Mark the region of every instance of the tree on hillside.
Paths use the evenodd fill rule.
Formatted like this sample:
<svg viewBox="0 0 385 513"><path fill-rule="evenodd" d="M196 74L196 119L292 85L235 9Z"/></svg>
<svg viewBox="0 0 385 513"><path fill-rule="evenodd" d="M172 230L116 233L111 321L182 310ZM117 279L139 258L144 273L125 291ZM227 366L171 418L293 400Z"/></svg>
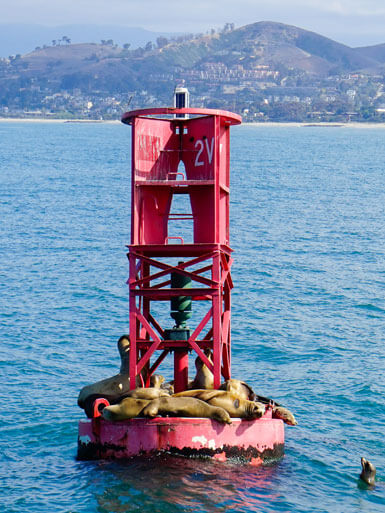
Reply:
<svg viewBox="0 0 385 513"><path fill-rule="evenodd" d="M167 45L169 41L168 40L166 37L160 36L156 39L156 41L158 48L161 48Z"/></svg>
<svg viewBox="0 0 385 513"><path fill-rule="evenodd" d="M226 23L223 28L221 32L223 33L228 32L234 30L235 24L233 23Z"/></svg>

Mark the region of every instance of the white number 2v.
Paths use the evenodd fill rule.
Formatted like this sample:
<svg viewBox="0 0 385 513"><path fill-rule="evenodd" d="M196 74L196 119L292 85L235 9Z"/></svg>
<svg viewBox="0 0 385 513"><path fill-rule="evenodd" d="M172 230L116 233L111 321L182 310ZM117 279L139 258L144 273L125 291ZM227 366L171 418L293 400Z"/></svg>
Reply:
<svg viewBox="0 0 385 513"><path fill-rule="evenodd" d="M204 139L205 143L205 145L201 139L197 140L195 144L195 148L199 148L197 155L196 154L195 165L196 167L204 165L204 161L200 159L204 150L206 145L206 148L208 159L209 164L211 164L213 156L214 144L214 136L211 140L210 146L207 138Z"/></svg>

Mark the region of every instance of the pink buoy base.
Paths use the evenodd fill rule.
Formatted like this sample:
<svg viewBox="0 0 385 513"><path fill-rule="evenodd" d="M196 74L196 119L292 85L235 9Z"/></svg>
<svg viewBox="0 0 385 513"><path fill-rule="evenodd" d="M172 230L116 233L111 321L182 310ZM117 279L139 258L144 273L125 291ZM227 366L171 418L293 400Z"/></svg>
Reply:
<svg viewBox="0 0 385 513"><path fill-rule="evenodd" d="M79 425L78 448L78 459L82 460L131 458L137 456L152 456L164 453L191 457L210 457L220 461L225 461L229 458L241 458L254 465L258 465L266 459L275 459L283 456L284 448L284 425L282 421L271 417L271 409L261 419L253 420L232 419L232 425L222 424L214 420L205 418L190 418L158 417L153 419L143 418L136 418L118 422L110 422L100 417L89 419L80 420Z"/></svg>

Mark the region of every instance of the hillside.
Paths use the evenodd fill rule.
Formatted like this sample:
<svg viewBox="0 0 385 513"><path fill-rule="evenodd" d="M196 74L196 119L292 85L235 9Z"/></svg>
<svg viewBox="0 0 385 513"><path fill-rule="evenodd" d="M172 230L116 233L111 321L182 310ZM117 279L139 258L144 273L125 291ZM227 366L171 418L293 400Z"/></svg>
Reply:
<svg viewBox="0 0 385 513"><path fill-rule="evenodd" d="M87 96L87 107L82 114L100 113L94 106L106 97L113 98L115 107L109 105L109 114L113 114L133 96L132 106L139 107L168 102L174 85L185 80L201 106L233 105L232 109L247 108L253 102L262 102L266 94L274 98L287 98L283 101L308 102L325 86L335 92L326 96L327 101L335 101L336 96L341 97L345 103L349 101L349 85L343 86L337 81L350 74L376 76L383 73L385 58L385 45L354 49L315 33L296 27L274 22L258 22L236 29L228 23L220 32L212 31L208 34L182 36L169 40L164 37L157 39L157 45L149 42L143 47L132 49L127 45L123 48L107 40L103 44L89 43L71 44L67 41L38 49L17 58L0 60L0 104L6 108L40 109L65 110L61 96ZM380 86L376 84L375 99L382 95ZM54 102L46 98L56 94Z"/></svg>
<svg viewBox="0 0 385 513"><path fill-rule="evenodd" d="M379 44L381 45L376 45L367 47L363 47L355 48L354 50L357 54L366 58L369 58L374 60L383 64L385 64L385 44Z"/></svg>
<svg viewBox="0 0 385 513"><path fill-rule="evenodd" d="M88 42L98 42L111 39L122 47L126 43L130 44L131 48L136 48L144 45L149 41L155 42L159 36L170 37L177 34L162 33L149 31L142 28L112 25L74 24L70 24L54 26L47 26L34 23L0 23L0 57L6 58L10 55L22 54L26 54L36 47L47 44L51 45L52 41L56 41L64 35L73 43Z"/></svg>

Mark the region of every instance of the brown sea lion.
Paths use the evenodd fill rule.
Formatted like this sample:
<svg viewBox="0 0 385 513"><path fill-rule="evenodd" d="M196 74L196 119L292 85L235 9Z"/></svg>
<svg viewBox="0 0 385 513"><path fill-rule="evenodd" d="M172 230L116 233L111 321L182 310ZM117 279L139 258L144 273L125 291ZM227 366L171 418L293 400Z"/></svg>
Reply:
<svg viewBox="0 0 385 513"><path fill-rule="evenodd" d="M124 394L124 398L129 397L139 399L151 400L155 399L159 397L169 396L170 394L165 390L158 388L152 387L144 388L138 387Z"/></svg>
<svg viewBox="0 0 385 513"><path fill-rule="evenodd" d="M112 404L117 403L121 397L125 395L130 389L130 380L128 375L122 374L118 374L116 375L105 379L91 385L88 385L82 388L78 397L78 403L79 407L84 409L88 417L92 418L92 406L95 400L102 397L107 399Z"/></svg>
<svg viewBox="0 0 385 513"><path fill-rule="evenodd" d="M253 401L255 400L256 396L254 392L250 386L246 383L237 379L230 379L222 383L219 389L227 391L240 398Z"/></svg>
<svg viewBox="0 0 385 513"><path fill-rule="evenodd" d="M141 412L145 406L147 406L150 402L150 400L140 399L129 397L127 397L118 404L107 406L102 410L102 415L106 420L111 421L119 421L137 417Z"/></svg>
<svg viewBox="0 0 385 513"><path fill-rule="evenodd" d="M281 406L278 406L274 405L273 407L272 414L272 418L280 419L287 424L293 426L297 425L297 422L294 416L288 409Z"/></svg>
<svg viewBox="0 0 385 513"><path fill-rule="evenodd" d="M174 383L173 381L169 381L161 384L161 389L166 390L171 396L174 392Z"/></svg>
<svg viewBox="0 0 385 513"><path fill-rule="evenodd" d="M193 397L177 397L172 396L168 397L161 397L150 402L141 412L143 416L155 417L161 415L176 417L191 417L210 418L222 423L231 424L231 420L229 414L222 408L213 406Z"/></svg>
<svg viewBox="0 0 385 513"><path fill-rule="evenodd" d="M361 462L362 470L360 475L360 479L370 486L375 486L376 467L369 461L362 457Z"/></svg>
<svg viewBox="0 0 385 513"><path fill-rule="evenodd" d="M164 383L165 379L164 376L163 376L159 374L152 374L150 378L150 386L156 388L161 388Z"/></svg>
<svg viewBox="0 0 385 513"><path fill-rule="evenodd" d="M253 419L260 418L265 412L265 406L261 403L240 398L224 390L202 390L189 390L175 394L171 397L194 397L206 402L211 405L223 408L229 413L230 417L236 418Z"/></svg>
<svg viewBox="0 0 385 513"><path fill-rule="evenodd" d="M118 348L121 360L120 373L113 376L102 380L90 385L87 385L81 389L78 398L78 404L80 408L84 409L88 417L92 418L93 414L92 407L95 399L103 397L107 399L112 404L119 402L120 398L126 395L126 394L130 389L129 366L129 352L130 344L128 335L124 335L118 339ZM136 379L136 386L141 386L141 381L138 376Z"/></svg>
<svg viewBox="0 0 385 513"><path fill-rule="evenodd" d="M195 359L196 375L193 381L189 385L189 389L213 389L214 383L213 374L208 368L202 361L199 356ZM212 364L212 351L209 349L205 349L204 353Z"/></svg>
<svg viewBox="0 0 385 513"><path fill-rule="evenodd" d="M120 373L123 374L129 374L129 364L130 342L129 337L128 335L124 335L119 338L118 343L118 350L120 355L121 361Z"/></svg>

